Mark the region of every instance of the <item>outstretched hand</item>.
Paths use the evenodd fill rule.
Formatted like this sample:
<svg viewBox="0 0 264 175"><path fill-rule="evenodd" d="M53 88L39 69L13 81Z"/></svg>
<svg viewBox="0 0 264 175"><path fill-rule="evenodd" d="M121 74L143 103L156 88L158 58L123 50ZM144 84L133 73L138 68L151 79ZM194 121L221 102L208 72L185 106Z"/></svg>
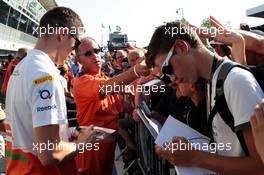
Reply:
<svg viewBox="0 0 264 175"><path fill-rule="evenodd" d="M257 105L255 109L255 113L251 118L251 123L252 131L256 147L259 154L261 158L263 163L264 163L264 128L264 100L262 100L262 102L258 105Z"/></svg>

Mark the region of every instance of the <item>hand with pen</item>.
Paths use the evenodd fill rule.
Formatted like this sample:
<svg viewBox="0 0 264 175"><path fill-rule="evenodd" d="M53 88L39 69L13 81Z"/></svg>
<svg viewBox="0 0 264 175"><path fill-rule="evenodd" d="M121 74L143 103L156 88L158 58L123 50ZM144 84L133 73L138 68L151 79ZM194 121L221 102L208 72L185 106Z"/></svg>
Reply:
<svg viewBox="0 0 264 175"><path fill-rule="evenodd" d="M76 135L77 136L77 140L75 141L77 145L80 144L92 143L96 142L96 136L98 135L98 131L94 129L94 126L92 125L88 126L77 127L76 130L78 131ZM83 151L82 149L81 151Z"/></svg>
<svg viewBox="0 0 264 175"><path fill-rule="evenodd" d="M190 149L188 145L190 145L188 140L186 138L182 137L174 137L171 143L164 144L162 148L160 145L156 145L155 147L155 151L158 156L163 159L168 160L171 164L177 166L196 166L196 162L199 162L196 160L199 160L199 152L201 151ZM180 145L184 145L183 144L187 145L184 148L186 149L182 149Z"/></svg>

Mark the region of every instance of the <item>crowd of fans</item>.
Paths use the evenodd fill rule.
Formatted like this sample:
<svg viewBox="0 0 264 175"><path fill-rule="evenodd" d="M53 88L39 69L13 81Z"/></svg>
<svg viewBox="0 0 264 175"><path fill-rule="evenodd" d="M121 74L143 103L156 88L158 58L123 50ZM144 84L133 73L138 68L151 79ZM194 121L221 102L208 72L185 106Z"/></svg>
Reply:
<svg viewBox="0 0 264 175"><path fill-rule="evenodd" d="M214 18L209 17L215 31L177 22L168 22L157 27L147 48L140 48L128 45L127 49L111 52L103 51L95 40L90 37L83 37L83 30L79 30L75 35L67 33L62 27L60 33L50 34L39 37L34 50L20 49L9 65L1 64L6 70L3 76L2 96L5 100L5 113L1 109L0 118L0 130L6 133L6 165L7 174L54 174L83 174L108 175L112 174L117 140L120 148L125 150L122 156L126 166L136 158L138 145L142 143L135 138L138 123L142 122L139 116L138 109L143 102L147 104L151 110L148 117L155 120L162 126L170 115L211 139L210 143L223 144L231 144L231 149L217 150L215 154L198 150L173 150L173 145L188 142L185 137L176 137L171 140L170 149L164 149L163 145L155 145L156 156L167 161L172 165L180 166L205 168L221 174L264 174L264 96L262 83L264 79L259 74L264 73L262 67L264 56L264 32L256 30L251 31L244 23L238 30L227 28ZM40 27L56 26L82 28L83 24L79 16L69 8L59 7L47 12L40 21ZM76 122L75 126L68 127L69 112L66 108L71 104L76 105ZM103 131L95 127L102 127L116 130L117 132L99 141L97 137ZM143 87L152 80L158 80L157 92L151 88L140 91L137 87ZM52 149L40 149L43 143L52 143L59 146ZM91 144L89 148L79 146ZM99 149L94 149L97 142ZM226 65L232 66L227 70ZM258 73L252 72L257 69Z"/></svg>

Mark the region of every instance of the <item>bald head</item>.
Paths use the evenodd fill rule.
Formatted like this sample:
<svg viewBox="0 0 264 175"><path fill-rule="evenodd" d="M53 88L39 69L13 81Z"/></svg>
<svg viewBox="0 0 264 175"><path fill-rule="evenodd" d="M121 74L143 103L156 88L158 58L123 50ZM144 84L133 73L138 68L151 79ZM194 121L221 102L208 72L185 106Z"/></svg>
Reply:
<svg viewBox="0 0 264 175"><path fill-rule="evenodd" d="M16 54L16 58L20 60L21 60L25 57L26 57L28 49L24 48L20 48L20 50L19 48Z"/></svg>
<svg viewBox="0 0 264 175"><path fill-rule="evenodd" d="M100 50L99 46L93 38L89 37L84 37L86 38L81 39L81 43L77 49L76 50L76 57L80 63L83 67L82 68L84 72L90 74L95 75L101 72L101 59Z"/></svg>
<svg viewBox="0 0 264 175"><path fill-rule="evenodd" d="M116 55L117 60L118 59L122 59L126 57L127 57L127 53L123 50L117 50Z"/></svg>
<svg viewBox="0 0 264 175"><path fill-rule="evenodd" d="M88 44L89 45L92 45L92 43L96 43L98 45L96 41L91 37L85 37L81 39L81 44L75 49L76 57L78 58L80 55L82 50L86 48Z"/></svg>

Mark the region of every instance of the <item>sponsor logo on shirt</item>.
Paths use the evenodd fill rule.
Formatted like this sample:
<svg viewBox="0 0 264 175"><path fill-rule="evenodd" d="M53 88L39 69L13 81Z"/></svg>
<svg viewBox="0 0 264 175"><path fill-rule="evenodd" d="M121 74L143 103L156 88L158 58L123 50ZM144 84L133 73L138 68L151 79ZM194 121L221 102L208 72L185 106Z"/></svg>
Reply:
<svg viewBox="0 0 264 175"><path fill-rule="evenodd" d="M41 112L50 110L55 109L57 108L56 104L52 104L54 105L50 105L42 107L37 107L37 112Z"/></svg>
<svg viewBox="0 0 264 175"><path fill-rule="evenodd" d="M47 90L45 88L44 90L40 90L39 92L41 99L45 99L43 100L48 99L52 99L50 98L54 95L52 94Z"/></svg>
<svg viewBox="0 0 264 175"><path fill-rule="evenodd" d="M45 76L37 79L33 81L33 85L36 86L41 84L47 82L54 80L54 77L50 75L49 76Z"/></svg>

